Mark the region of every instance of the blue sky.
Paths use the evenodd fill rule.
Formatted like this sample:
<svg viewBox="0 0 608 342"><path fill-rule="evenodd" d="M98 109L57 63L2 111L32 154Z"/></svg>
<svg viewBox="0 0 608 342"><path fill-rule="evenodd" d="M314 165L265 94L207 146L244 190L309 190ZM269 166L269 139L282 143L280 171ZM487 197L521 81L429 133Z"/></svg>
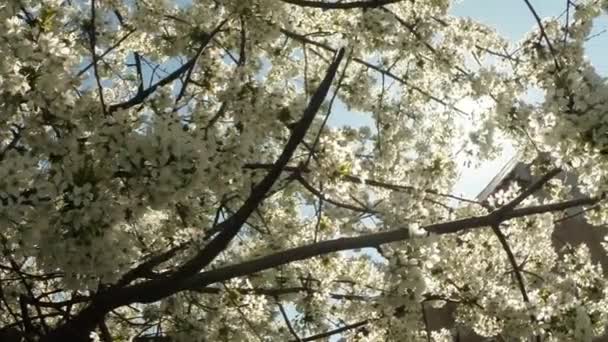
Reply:
<svg viewBox="0 0 608 342"><path fill-rule="evenodd" d="M532 15L523 0L457 0L452 9L453 15L470 17L496 29L500 34L515 42L522 38L525 34L537 25ZM506 147L504 153L497 160L485 163L480 168L474 169L463 169L461 178L453 192L472 198L476 196L502 167L516 154L512 147ZM586 44L588 57L596 67L599 73L608 76L608 60L603 56L608 56L608 33L602 35L601 32L608 29L608 16L604 15L595 22L594 33L601 33ZM339 100L334 105L334 111L330 117L328 124L335 127L345 125L356 127L373 124L369 113L349 112ZM552 16L558 16L563 13L566 7L566 0L529 0L541 18ZM175 0L179 4L188 4L192 0Z"/></svg>
<svg viewBox="0 0 608 342"><path fill-rule="evenodd" d="M463 0L454 6L452 11L454 15L470 17L494 28L502 35L514 41L519 40L524 34L537 25L532 15L523 0ZM513 148L507 147L501 157L494 161L486 163L477 169L464 169L460 180L454 189L454 193L461 193L468 197L474 197L490 182L493 177L515 154ZM586 43L587 56L596 67L597 71L604 76L608 76L608 59L604 56L608 56L608 34L601 33L608 28L608 17L604 15L594 23L593 33L600 34ZM558 16L566 9L566 0L531 0L531 3L541 18L552 16Z"/></svg>
<svg viewBox="0 0 608 342"><path fill-rule="evenodd" d="M501 34L515 42L536 25L534 18L526 6L523 0L461 0L453 7L452 14L460 16L468 16L494 28ZM487 163L476 169L463 169L461 178L453 192L472 198L476 196L514 155L515 151L511 148L506 148L504 154L496 160ZM369 114L348 111L338 100L334 105L334 110L329 120L329 125L334 126L350 125L355 127L372 124ZM608 75L608 60L602 56L608 56L608 33L597 37L587 43L588 55L601 74ZM541 17L558 16L565 10L566 0L530 0L538 13ZM608 28L608 21L605 14L596 24L594 31L599 32ZM297 311L289 304L287 310L290 317L296 316ZM174 0L181 4L188 4L191 0ZM331 341L340 341L340 335L332 336ZM374 250L369 252L374 255Z"/></svg>
<svg viewBox="0 0 608 342"><path fill-rule="evenodd" d="M529 31L536 28L537 23L523 0L460 0L452 7L452 14L465 17L469 17L496 29L498 33L514 42L518 41ZM510 146L505 146L503 154L496 160L484 163L481 167L477 168L462 169L460 181L455 186L454 193L463 195L470 198L474 198L515 154L515 150ZM603 56L608 56L608 33L604 34L603 31L608 29L608 17L604 15L599 19L595 21L593 33L599 35L586 43L588 57L596 67L599 73L608 76L608 60ZM334 111L329 119L329 126L336 126L347 125L355 127L372 124L369 113L350 112L338 100L334 105ZM541 18L560 16L566 9L566 0L530 0L534 8Z"/></svg>

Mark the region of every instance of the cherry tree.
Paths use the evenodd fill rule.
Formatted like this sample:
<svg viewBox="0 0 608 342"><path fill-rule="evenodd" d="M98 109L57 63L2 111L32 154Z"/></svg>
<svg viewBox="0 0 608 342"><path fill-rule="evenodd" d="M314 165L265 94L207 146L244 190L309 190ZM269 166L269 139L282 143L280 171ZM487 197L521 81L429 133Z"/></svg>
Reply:
<svg viewBox="0 0 608 342"><path fill-rule="evenodd" d="M603 199L608 187L608 84L585 56L584 42L592 38L593 21L608 8L607 0L566 1L562 16L541 19L529 0L520 1L537 23L519 42L511 42L480 22L450 15L450 0L190 0L5 0L0 5L0 340L14 341L310 341L343 338L349 341L454 341L458 328L432 328L432 309L454 304L456 325L501 341L587 341L603 333L608 320L608 295L601 265L593 263L585 244L556 250L550 241L555 224L573 210L599 226L608 219ZM511 187L484 202L452 195L461 161L480 163L499 154L503 137L512 140L539 179L526 188ZM371 123L357 128L328 124L329 117L361 112ZM577 173L582 197L574 198L562 174ZM543 92L542 101L529 101L531 88Z"/></svg>

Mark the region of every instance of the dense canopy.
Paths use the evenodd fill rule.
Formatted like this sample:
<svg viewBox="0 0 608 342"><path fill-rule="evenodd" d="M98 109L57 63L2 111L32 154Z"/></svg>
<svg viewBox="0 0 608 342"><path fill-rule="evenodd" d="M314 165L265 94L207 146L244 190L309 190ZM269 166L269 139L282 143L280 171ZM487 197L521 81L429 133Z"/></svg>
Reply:
<svg viewBox="0 0 608 342"><path fill-rule="evenodd" d="M10 341L311 341L343 338L348 341L455 341L463 328L500 341L589 341L608 324L608 290L601 266L592 262L585 244L555 250L551 236L556 222L574 211L598 226L608 219L608 209L602 201L608 188L608 84L585 56L585 42L592 38L593 21L608 9L608 0L565 1L562 16L541 19L529 0L520 1L537 23L516 43L479 22L450 14L450 0L3 0L0 11L0 339ZM479 163L498 155L505 139L511 139L539 180L527 188L509 187L483 203L451 194L462 163ZM433 309L452 304L456 325L433 322ZM574 199L563 173L577 174L581 195Z"/></svg>

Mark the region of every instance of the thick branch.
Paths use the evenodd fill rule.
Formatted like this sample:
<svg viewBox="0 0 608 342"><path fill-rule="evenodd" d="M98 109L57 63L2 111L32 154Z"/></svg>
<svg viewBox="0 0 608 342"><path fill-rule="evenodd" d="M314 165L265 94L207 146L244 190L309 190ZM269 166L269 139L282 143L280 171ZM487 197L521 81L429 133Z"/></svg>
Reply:
<svg viewBox="0 0 608 342"><path fill-rule="evenodd" d="M195 289L203 286L237 277L248 275L290 263L340 251L376 247L384 244L407 240L410 238L408 229L398 229L392 231L368 234L356 237L342 238L320 242L283 251L242 263L200 273L179 284L180 290ZM515 209L499 217L492 214L430 225L422 228L428 231L439 235L455 233L463 230L492 226L511 219L536 214L562 210L583 205L591 205L600 200L596 198L586 198L570 201ZM154 301L160 298L152 297L147 301Z"/></svg>
<svg viewBox="0 0 608 342"><path fill-rule="evenodd" d="M154 268L160 264L167 261L173 257L178 252L186 247L186 244L181 244L183 245L176 246L160 254L153 256L148 260L146 261L124 274L122 278L117 282L116 286L120 287L121 286L127 285L131 282L141 277L144 277L152 273Z"/></svg>
<svg viewBox="0 0 608 342"><path fill-rule="evenodd" d="M405 0L372 0L362 1L340 2L324 2L320 1L300 0L280 0L283 2L294 5L302 7L306 7L324 9L326 10L331 9L340 9L371 8L375 8L390 4L397 3Z"/></svg>
<svg viewBox="0 0 608 342"><path fill-rule="evenodd" d="M260 183L253 188L250 195L236 213L225 221L218 225L220 232L211 242L192 259L181 267L173 276L174 279L182 279L186 276L194 274L209 264L220 253L226 248L231 240L239 231L250 215L259 205L281 174L283 169L288 163L300 143L303 139L318 110L322 104L328 92L344 54L345 50L341 49L328 69L325 77L310 101L301 119L295 126L288 141L285 146L283 151L275 163Z"/></svg>
<svg viewBox="0 0 608 342"><path fill-rule="evenodd" d="M73 318L73 320L47 335L41 340L46 342L67 340L76 341L86 341L88 337L88 332L92 330L105 314L114 308L136 302L153 302L184 290L196 290L210 284L252 274L296 261L303 260L339 251L375 247L383 244L401 241L409 239L409 232L406 228L371 234L355 237L338 239L320 242L287 250L249 261L196 274L178 282L170 279L158 279L98 294L95 301ZM469 229L485 227L495 225L510 219L548 212L563 210L573 207L596 204L601 198L584 198L575 200L523 208L515 209L501 216L490 214L484 216L468 218L449 222L435 224L424 227L427 231L438 234L448 234Z"/></svg>
<svg viewBox="0 0 608 342"><path fill-rule="evenodd" d="M345 325L339 328L338 328L318 334L309 336L304 338L299 338L292 341L300 341L302 342L319 340L351 330L359 328L368 324L370 322L367 320L356 322L356 323ZM170 342L173 340L167 336L141 336L133 339L134 342Z"/></svg>
<svg viewBox="0 0 608 342"><path fill-rule="evenodd" d="M44 341L58 341L63 340L84 341L88 334L103 317L108 312L117 307L137 302L150 302L181 291L179 285L190 276L194 275L211 262L224 250L239 231L252 212L257 208L270 190L302 140L327 94L344 54L344 50L340 49L335 59L328 68L326 75L313 96L300 121L296 124L288 141L282 153L277 160L274 168L270 170L261 182L253 188L251 194L237 212L228 219L218 225L220 232L207 246L170 276L166 278L152 280L124 288L113 287L108 291L99 293L91 304L84 309L69 322L45 337Z"/></svg>
<svg viewBox="0 0 608 342"><path fill-rule="evenodd" d="M284 295L293 294L302 292L309 293L317 293L320 291L307 287L299 287L273 288L233 288L232 290L239 292L239 293L272 297L277 298ZM331 293L328 295L333 299L339 300L362 301L370 301L375 299L372 297L353 294ZM218 294L222 292L221 288L208 286L206 287L202 287L198 289L190 289L191 291L199 293L210 294Z"/></svg>

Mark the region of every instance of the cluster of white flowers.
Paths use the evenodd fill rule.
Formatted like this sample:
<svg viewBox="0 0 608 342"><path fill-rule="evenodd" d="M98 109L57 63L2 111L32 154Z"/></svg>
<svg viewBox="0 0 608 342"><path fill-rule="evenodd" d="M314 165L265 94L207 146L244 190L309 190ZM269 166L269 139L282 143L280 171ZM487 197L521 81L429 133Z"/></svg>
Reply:
<svg viewBox="0 0 608 342"><path fill-rule="evenodd" d="M598 196L608 191L608 85L585 57L584 43L589 37L594 20L608 7L608 1L577 1L570 9L570 20L546 19L515 45L481 23L449 15L450 0L403 1L376 8L325 9L314 6L345 7L347 2L255 0L139 1L102 0L83 2L21 0L0 3L0 262L1 302L0 326L20 324L21 296L31 297L27 310L51 326L78 314L86 297L114 289L128 270L173 248L176 252L134 282L162 276L194 256L217 232L218 225L236 212L273 166L306 109L337 49L347 49L329 94L271 191L264 195L235 238L209 267L215 269L316 242L400 229L417 238L369 249L322 255L168 297L157 303L121 307L106 316L111 334L127 339L142 331L163 331L178 341L212 340L217 341L289 340L318 334L354 324L340 335L352 341L449 341L453 330L427 331L425 308L457 305L456 321L483 336L519 339L536 334L548 341L587 340L602 333L608 318L606 282L583 245L557 252L552 245L554 222L561 215L550 213L513 219L499 226L518 265L514 267L494 231L483 228L444 235L426 234L425 225L484 215L514 199L523 190L516 185L498 191L485 203L461 203L449 195L457 177L457 147L465 146L468 159L484 160L499 152L499 138L509 135L530 161L542 151L560 168L577 174L583 195ZM556 178L547 185L544 199L529 197L520 205L528 206L569 199L571 186ZM361 112L369 123L360 128L329 126L326 117L336 115L339 107ZM608 210L601 204L585 213L592 223L608 223ZM544 91L544 99L530 104L525 95L532 87ZM472 115L459 107L464 99L480 106ZM473 131L460 130L463 119L474 124ZM525 283L524 295L518 277Z"/></svg>

